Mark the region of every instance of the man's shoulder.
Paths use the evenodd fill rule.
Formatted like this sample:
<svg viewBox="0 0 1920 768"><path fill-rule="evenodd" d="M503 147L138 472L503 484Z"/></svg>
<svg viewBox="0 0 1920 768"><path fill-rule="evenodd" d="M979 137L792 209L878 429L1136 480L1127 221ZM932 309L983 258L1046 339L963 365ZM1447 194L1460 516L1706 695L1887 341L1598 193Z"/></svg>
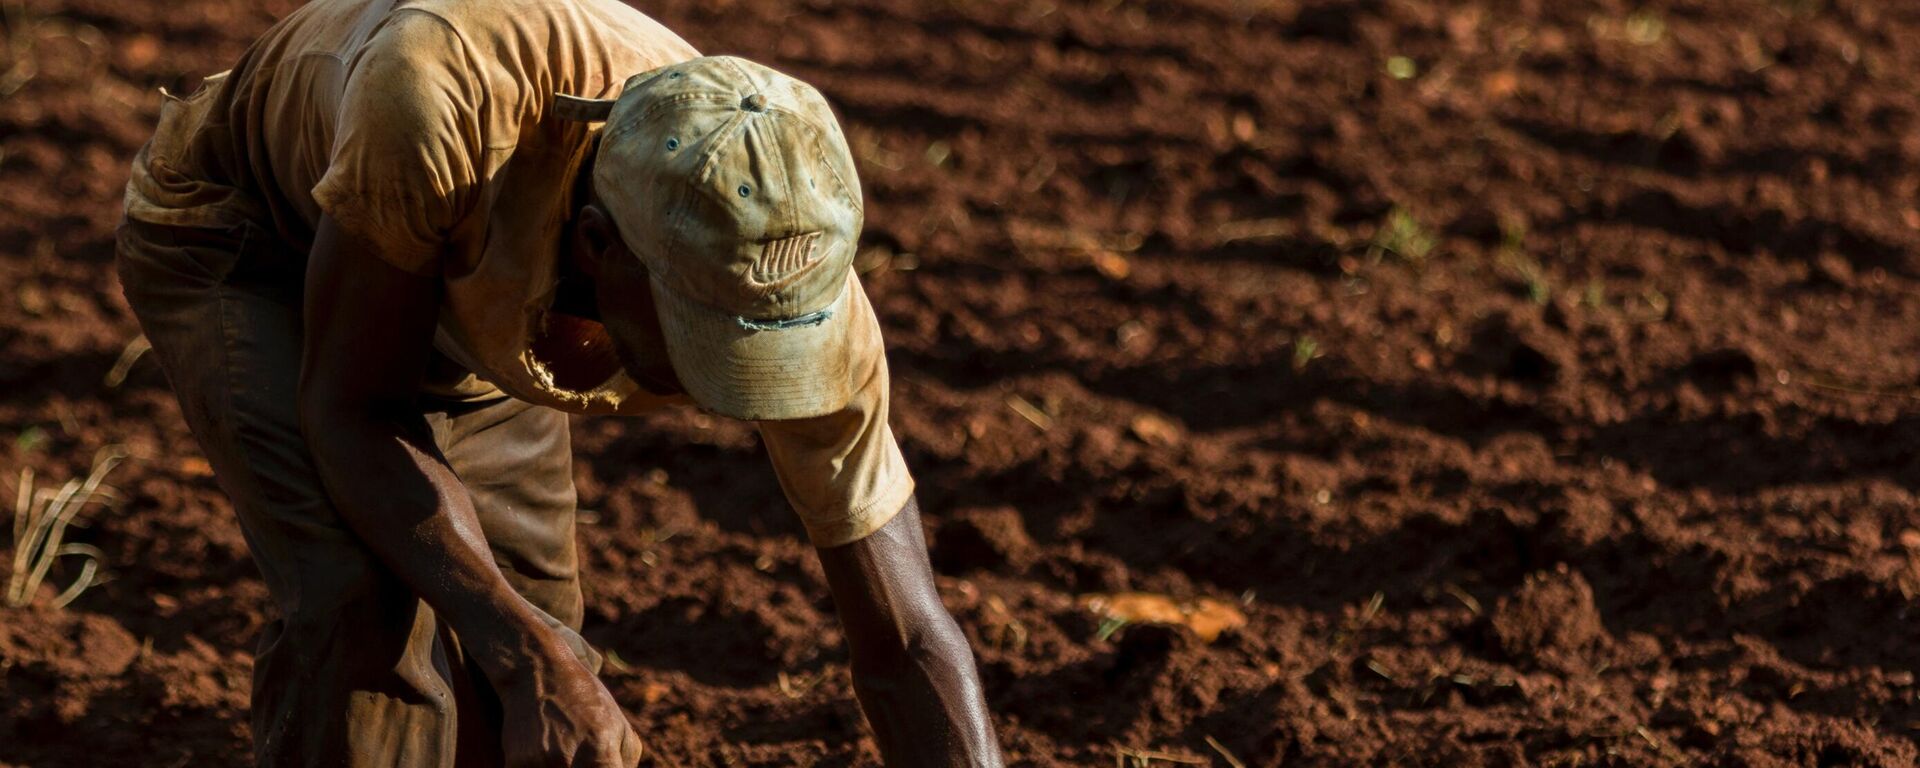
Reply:
<svg viewBox="0 0 1920 768"><path fill-rule="evenodd" d="M578 45L646 48L687 44L667 28L640 11L617 0L517 0L508 3L497 0L401 0L394 4L387 23L402 23L407 16L428 16L447 26L470 45L490 54L537 53L556 42ZM417 18L411 23L432 23Z"/></svg>

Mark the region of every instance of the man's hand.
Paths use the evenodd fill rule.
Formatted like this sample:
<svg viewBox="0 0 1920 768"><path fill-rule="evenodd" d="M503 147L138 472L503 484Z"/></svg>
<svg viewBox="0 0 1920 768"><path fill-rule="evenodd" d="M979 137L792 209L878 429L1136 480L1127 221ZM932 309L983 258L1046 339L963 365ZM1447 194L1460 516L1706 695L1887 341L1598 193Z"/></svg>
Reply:
<svg viewBox="0 0 1920 768"><path fill-rule="evenodd" d="M561 648L558 653L532 663L497 692L503 705L503 749L507 768L634 768L642 755L642 744L608 691L575 656Z"/></svg>

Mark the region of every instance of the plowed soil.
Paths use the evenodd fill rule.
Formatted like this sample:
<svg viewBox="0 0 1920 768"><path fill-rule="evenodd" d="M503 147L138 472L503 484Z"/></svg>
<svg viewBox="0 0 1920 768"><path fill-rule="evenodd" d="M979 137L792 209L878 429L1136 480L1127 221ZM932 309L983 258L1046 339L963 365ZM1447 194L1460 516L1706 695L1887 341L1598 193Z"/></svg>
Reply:
<svg viewBox="0 0 1920 768"><path fill-rule="evenodd" d="M896 429L917 475L944 595L975 644L993 712L1016 765L1109 765L1155 752L1212 765L1913 765L1919 758L1920 552L1920 5L1872 0L1477 1L1185 0L1050 2L672 0L641 5L706 51L752 55L818 84L840 108L861 163L871 210L861 266L891 343ZM152 360L139 360L119 387L102 381L137 331L109 265L125 165L148 134L159 97L224 68L291 2L32 0L7 12L0 70L0 486L32 467L44 483L81 475L98 448L124 444L135 457L113 477L127 503L88 514L73 538L105 552L105 581L65 608L0 609L0 763L31 766L244 764L250 647L267 599L237 529ZM617 656L610 683L664 765L874 765L822 579L749 428L678 411L575 424L590 576L588 635ZM1082 598L1126 589L1233 602L1250 621L1207 644L1179 629L1102 622Z"/></svg>

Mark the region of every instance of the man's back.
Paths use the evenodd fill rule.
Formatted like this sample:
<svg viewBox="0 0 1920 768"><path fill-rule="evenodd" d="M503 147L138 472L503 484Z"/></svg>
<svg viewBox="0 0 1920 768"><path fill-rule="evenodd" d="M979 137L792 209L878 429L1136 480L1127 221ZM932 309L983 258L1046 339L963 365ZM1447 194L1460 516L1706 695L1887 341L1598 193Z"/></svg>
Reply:
<svg viewBox="0 0 1920 768"><path fill-rule="evenodd" d="M578 124L553 119L549 112L555 94L596 96L617 93L625 77L698 55L690 45L649 18L615 0L531 0L504 4L487 0L316 0L285 18L255 43L234 69L188 101L206 104L173 127L184 146L162 160L173 172L135 181L143 203L157 209L177 208L182 185L211 184L233 187L263 206L262 213L290 243L306 243L322 212L344 220L357 219L399 241L443 235L457 261L479 259L480 242L495 225L522 226L516 220L549 218L559 210L527 210L528 199L563 201L573 179L510 168L532 162L576 162L590 135ZM514 206L502 206L500 183L515 181ZM416 260L402 267L425 272L429 266Z"/></svg>
<svg viewBox="0 0 1920 768"><path fill-rule="evenodd" d="M305 253L322 213L377 244L387 260L405 271L446 279L445 321L438 348L460 364L430 373L428 392L466 400L496 398L502 390L545 404L613 397L605 393L561 391L527 354L550 297L561 230L573 205L575 179L592 146L590 128L552 115L555 95L614 96L629 76L697 56L697 51L668 29L616 0L315 0L270 29L228 74L211 79L201 93L166 105L154 141L134 165L128 198L128 217L157 224L199 227L254 226L285 246L241 255L242 260L291 259ZM467 372L486 371L492 384Z"/></svg>

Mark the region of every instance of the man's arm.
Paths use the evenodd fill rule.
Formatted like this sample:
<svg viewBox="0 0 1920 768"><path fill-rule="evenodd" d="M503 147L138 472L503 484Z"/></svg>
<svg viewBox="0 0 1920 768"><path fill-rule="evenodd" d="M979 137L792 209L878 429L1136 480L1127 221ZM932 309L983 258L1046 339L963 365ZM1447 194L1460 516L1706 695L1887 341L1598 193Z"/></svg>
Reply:
<svg viewBox="0 0 1920 768"><path fill-rule="evenodd" d="M988 716L969 643L941 602L935 588L916 499L909 497L903 509L878 531L850 544L817 550L850 646L855 689L889 767L958 766L998 768L1004 761Z"/></svg>
<svg viewBox="0 0 1920 768"><path fill-rule="evenodd" d="M329 216L322 218L309 259L304 302L305 338L299 400L303 431L329 496L344 521L372 552L448 622L499 694L506 711L506 747L510 764L628 766L638 761L638 742L611 696L507 582L491 557L467 492L435 445L416 400L439 311L439 281L400 270L379 257L373 244L344 232Z"/></svg>

